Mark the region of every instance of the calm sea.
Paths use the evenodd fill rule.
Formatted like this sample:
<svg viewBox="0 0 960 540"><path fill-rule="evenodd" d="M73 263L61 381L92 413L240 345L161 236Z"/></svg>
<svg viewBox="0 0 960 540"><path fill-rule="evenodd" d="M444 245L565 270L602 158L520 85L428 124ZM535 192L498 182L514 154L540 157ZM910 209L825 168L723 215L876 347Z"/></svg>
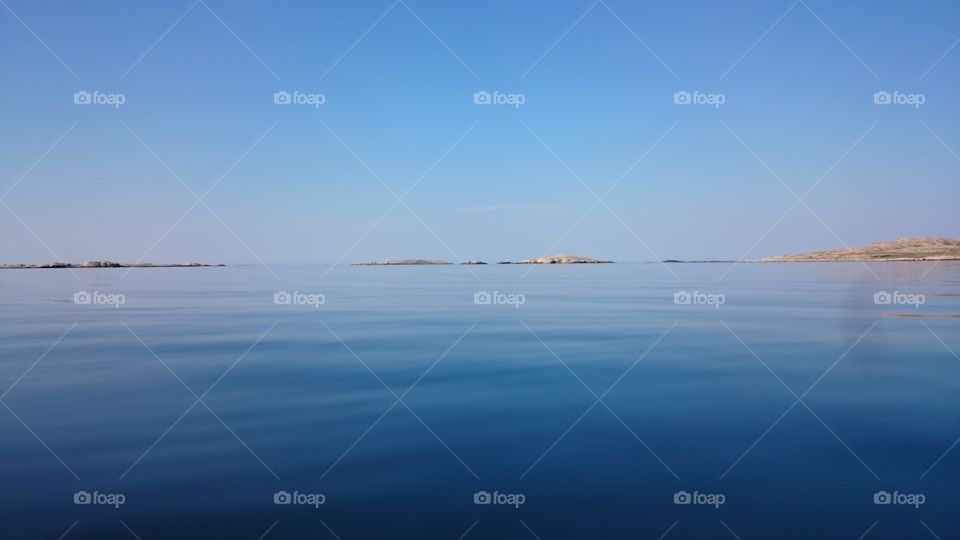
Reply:
<svg viewBox="0 0 960 540"><path fill-rule="evenodd" d="M636 538L845 539L960 538L960 295L960 263L738 264L673 265L641 264L549 266L273 267L276 277L263 268L136 269L2 271L0 290L0 538L343 538Z"/></svg>

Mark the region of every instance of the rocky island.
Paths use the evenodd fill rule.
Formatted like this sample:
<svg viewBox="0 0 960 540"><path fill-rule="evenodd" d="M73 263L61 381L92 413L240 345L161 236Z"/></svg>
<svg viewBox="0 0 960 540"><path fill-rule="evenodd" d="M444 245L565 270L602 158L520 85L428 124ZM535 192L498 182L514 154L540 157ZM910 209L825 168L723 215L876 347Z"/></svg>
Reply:
<svg viewBox="0 0 960 540"><path fill-rule="evenodd" d="M56 262L44 264L0 264L0 269L48 269L115 268L183 268L206 267L222 267L226 265L222 264L209 264L193 262L183 263L162 264L154 263L122 263L103 260L105 261L87 261L83 263L72 263Z"/></svg>
<svg viewBox="0 0 960 540"><path fill-rule="evenodd" d="M877 242L858 247L815 251L803 253L763 258L750 262L859 262L882 261L919 261L960 260L960 239L921 237L906 237L890 241Z"/></svg>
<svg viewBox="0 0 960 540"><path fill-rule="evenodd" d="M531 259L525 259L517 262L516 264L608 264L614 262L609 260L599 260L586 257L562 254L557 255L543 256Z"/></svg>
<svg viewBox="0 0 960 540"><path fill-rule="evenodd" d="M447 261L434 259L427 259L405 258L403 259L389 259L365 261L358 261L351 264L355 266L382 266L409 265L448 265L453 264Z"/></svg>

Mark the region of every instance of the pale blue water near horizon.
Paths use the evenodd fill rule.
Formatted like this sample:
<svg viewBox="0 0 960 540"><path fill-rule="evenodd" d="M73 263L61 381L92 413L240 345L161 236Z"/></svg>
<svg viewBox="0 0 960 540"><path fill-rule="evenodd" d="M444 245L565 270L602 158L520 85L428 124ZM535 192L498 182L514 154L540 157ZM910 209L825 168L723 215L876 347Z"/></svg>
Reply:
<svg viewBox="0 0 960 540"><path fill-rule="evenodd" d="M305 267L255 267L131 270L13 270L0 273L0 538L642 538L960 538L956 509L960 501L960 357L960 263L740 264L722 278L728 264L671 264L675 277L659 264L545 266ZM124 295L121 306L74 304L79 291ZM474 304L474 295L483 291L523 295L523 304ZM318 305L274 304L279 291L325 295ZM474 504L480 491L522 495L522 505ZM274 504L276 492L322 495L323 504ZM122 505L74 504L81 490L98 497L122 496ZM675 293L699 293L691 304L675 303ZM894 291L893 304L875 304L874 295ZM923 304L897 305L911 294L923 295ZM721 305L694 302L722 298Z"/></svg>

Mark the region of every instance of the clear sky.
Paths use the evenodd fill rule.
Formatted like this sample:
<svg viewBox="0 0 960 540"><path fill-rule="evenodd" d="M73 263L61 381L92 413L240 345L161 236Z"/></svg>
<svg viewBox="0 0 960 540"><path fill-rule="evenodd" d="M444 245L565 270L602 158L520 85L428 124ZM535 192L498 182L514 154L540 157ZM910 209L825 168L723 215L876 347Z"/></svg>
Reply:
<svg viewBox="0 0 960 540"><path fill-rule="evenodd" d="M460 1L456 0L252 2L226 1L100 2L2 0L0 17L0 262L111 260L314 263L401 256L500 260L563 252L622 260L763 256L915 235L960 236L960 3L940 0L634 2L621 0ZM276 91L323 96L323 104L274 104ZM475 104L477 91L497 92L504 103ZM123 104L75 104L75 91L108 101ZM708 104L675 104L673 95L681 90ZM874 104L880 90L903 103Z"/></svg>

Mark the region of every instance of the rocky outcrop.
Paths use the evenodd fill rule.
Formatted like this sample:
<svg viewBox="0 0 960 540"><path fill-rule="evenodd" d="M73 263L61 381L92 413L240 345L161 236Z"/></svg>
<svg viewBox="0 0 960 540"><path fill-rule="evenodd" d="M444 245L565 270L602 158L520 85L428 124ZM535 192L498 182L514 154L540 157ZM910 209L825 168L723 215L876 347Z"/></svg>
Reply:
<svg viewBox="0 0 960 540"><path fill-rule="evenodd" d="M562 254L557 255L543 256L531 259L525 259L517 262L517 264L587 264L610 263L614 261L604 260L599 260L586 257Z"/></svg>
<svg viewBox="0 0 960 540"><path fill-rule="evenodd" d="M64 269L68 268L73 269L100 268L170 268L193 267L223 267L223 264L207 264L192 262L184 264L133 263L121 263L110 261L87 261L83 263L72 263L56 262L44 264L0 264L0 269Z"/></svg>

